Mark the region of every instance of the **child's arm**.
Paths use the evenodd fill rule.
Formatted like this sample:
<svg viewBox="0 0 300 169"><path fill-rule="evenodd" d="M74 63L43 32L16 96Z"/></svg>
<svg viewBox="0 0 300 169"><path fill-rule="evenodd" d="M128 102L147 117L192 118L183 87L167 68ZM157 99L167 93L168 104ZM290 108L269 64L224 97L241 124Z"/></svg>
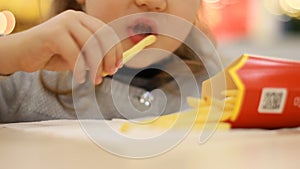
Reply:
<svg viewBox="0 0 300 169"><path fill-rule="evenodd" d="M70 11L66 11L39 25L26 31L14 34L4 37L0 37L0 74L8 74L20 71L33 72L45 68L49 70L72 70L74 74L75 78L78 82L84 82L85 78L86 67L88 67L90 71L90 77L97 84L101 83L102 79L101 73L104 71L112 74L117 70L119 65L122 61L122 48L119 43L105 56L103 62L99 64L105 47L103 36L94 36L94 41L90 41L92 45L88 46L82 52L81 50L91 36L100 28L106 27L104 28L106 38L108 33L113 33L103 22L82 12ZM83 53L85 57L77 57Z"/></svg>
<svg viewBox="0 0 300 169"><path fill-rule="evenodd" d="M60 104L55 95L49 92L44 88L39 79L39 72L29 73L21 72L17 72L12 75L8 77L0 83L0 123L16 122L35 121L47 120L60 119L76 119L76 114L70 110L65 108L62 104ZM50 86L54 88L56 82L50 80L57 76L57 72L44 71L44 79L48 82L50 82ZM70 106L72 100L72 96L67 96L69 97L64 97L65 105ZM68 77L69 80L73 77ZM65 88L61 89L65 91Z"/></svg>

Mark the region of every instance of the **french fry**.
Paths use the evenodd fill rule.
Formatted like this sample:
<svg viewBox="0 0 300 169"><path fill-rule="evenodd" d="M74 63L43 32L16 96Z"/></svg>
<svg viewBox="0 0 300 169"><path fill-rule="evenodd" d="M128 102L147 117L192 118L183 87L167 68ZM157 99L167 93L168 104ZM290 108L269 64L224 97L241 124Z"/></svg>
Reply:
<svg viewBox="0 0 300 169"><path fill-rule="evenodd" d="M156 42L157 39L156 36L152 35L149 35L134 46L128 50L123 53L123 63L125 63L132 59L135 55L141 51L146 47Z"/></svg>
<svg viewBox="0 0 300 169"><path fill-rule="evenodd" d="M146 47L156 42L157 39L156 36L152 35L150 35L148 36L135 45L134 46L123 53L123 62L124 64L133 58L136 54L140 52ZM108 75L108 73L104 72L102 72L102 76L104 77Z"/></svg>
<svg viewBox="0 0 300 169"><path fill-rule="evenodd" d="M230 104L235 105L237 100L236 97L226 97L225 100L226 104Z"/></svg>
<svg viewBox="0 0 300 169"><path fill-rule="evenodd" d="M200 106L210 106L212 103L212 98L207 96L207 97L202 98L200 101Z"/></svg>
<svg viewBox="0 0 300 169"><path fill-rule="evenodd" d="M226 112L233 111L235 107L233 104L225 103L224 112L225 112L228 111Z"/></svg>
<svg viewBox="0 0 300 169"><path fill-rule="evenodd" d="M145 120L139 124L133 123L125 123L121 126L120 130L121 132L125 132L131 129L138 128L149 127L147 128L167 129L173 127L176 129L180 129L191 126L193 122L193 130L198 130L203 128L205 124L207 124L209 129L210 128L217 125L218 125L217 129L220 130L226 130L230 129L230 125L231 124L223 122L229 119L230 119L232 113L230 112L222 112L218 107L214 106L204 106L206 107L202 107L190 110L183 112L166 115L159 117L156 119ZM193 99L191 100L195 101L197 100Z"/></svg>
<svg viewBox="0 0 300 169"><path fill-rule="evenodd" d="M199 107L201 103L200 104L201 100L200 99L193 97L187 97L187 102L190 107L194 108L198 108Z"/></svg>
<svg viewBox="0 0 300 169"><path fill-rule="evenodd" d="M198 111L198 115L196 121L199 122L213 122L224 121L228 120L231 116L231 112L225 111L223 112L219 107L213 106L209 106L211 107L205 106L207 107L200 107Z"/></svg>
<svg viewBox="0 0 300 169"><path fill-rule="evenodd" d="M219 114L223 112L223 114L221 120L222 121L228 120L230 118L232 110L234 109L234 104L230 103L232 102L232 100L228 100L229 102L224 101L226 100L213 99L209 98L211 97L207 97L206 100L202 99L192 98L194 97L189 97L188 96L187 101L190 106L198 111L198 121L200 117L201 118L203 119L200 121L205 121L208 116L209 112L211 115L208 117L214 117L214 120L218 120L220 116Z"/></svg>
<svg viewBox="0 0 300 169"><path fill-rule="evenodd" d="M194 116L193 113L195 112L180 112L182 113L177 113L160 117L154 121L150 122L147 124L127 123L123 123L121 127L120 126L120 131L124 133L129 131L129 130L141 128L163 129L166 129L173 128L178 130L183 129L187 127L192 127L192 130L198 130L216 127L217 130L227 130L231 128L230 124L225 122L211 121L206 121L203 119L196 119L196 121L193 121L193 119L190 119ZM180 117L180 121L179 119L178 120L179 116L183 116L184 117Z"/></svg>
<svg viewBox="0 0 300 169"><path fill-rule="evenodd" d="M139 124L125 123L120 129L123 133L133 128L147 127L160 129L164 129L173 128L178 129L186 127L190 127L190 125L193 125L193 130L210 129L224 130L228 130L231 128L231 124L227 121L231 119L233 115L233 113L239 92L233 89L234 90L226 90L220 94L226 97L223 99L212 98L211 96L206 96L200 99L201 98L187 97L187 103L192 109L187 111L168 115L161 116L154 120L144 121L148 123Z"/></svg>
<svg viewBox="0 0 300 169"><path fill-rule="evenodd" d="M226 111L233 110L234 108L234 104L232 104L232 100L228 100L228 102L227 102L223 100L207 98L206 100L202 99L195 98L191 97L189 97L188 96L187 101L190 107L194 108L203 107L211 106L213 105L219 107L221 111L222 110Z"/></svg>
<svg viewBox="0 0 300 169"><path fill-rule="evenodd" d="M230 90L226 90L221 92L222 95L227 96L237 96L239 94L238 90L234 89Z"/></svg>
<svg viewBox="0 0 300 169"><path fill-rule="evenodd" d="M193 126L193 130L196 131L206 129L214 129L216 126L216 130L219 131L226 131L230 130L231 126L231 124L229 123L223 122L215 123L217 122L213 122L209 123L197 123Z"/></svg>

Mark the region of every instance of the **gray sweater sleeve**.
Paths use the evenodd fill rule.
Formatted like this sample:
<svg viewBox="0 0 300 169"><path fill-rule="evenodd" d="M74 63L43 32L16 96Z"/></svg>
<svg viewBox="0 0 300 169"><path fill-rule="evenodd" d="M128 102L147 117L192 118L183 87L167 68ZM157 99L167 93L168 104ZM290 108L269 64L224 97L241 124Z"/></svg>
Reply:
<svg viewBox="0 0 300 169"><path fill-rule="evenodd" d="M141 102L141 98L147 91L143 89L125 84L117 80L106 78L101 85L91 89L92 83L87 83L75 89L72 96L65 96L61 97L64 104L68 107L75 105L76 111L69 109L59 103L54 94L46 91L41 84L38 76L38 72L30 73L19 72L0 81L0 123L15 122L36 121L58 119L103 119L124 118L128 119L149 116L154 116L176 112L188 108L186 101L186 96L191 96L200 97L195 90L200 91L191 84L188 76L178 78L181 91L180 95L176 94L176 81L170 82L151 92L153 99L152 103L150 107ZM57 74L53 72L46 72L45 77L47 84L55 84ZM197 80L199 83L203 80Z"/></svg>
<svg viewBox="0 0 300 169"><path fill-rule="evenodd" d="M16 73L8 77L1 78L0 89L0 122L4 122L9 121L9 119L13 116L14 112L18 111L22 102L26 97L26 95L25 91L27 91L31 85L32 83L32 77L30 76L26 76L25 74L21 73Z"/></svg>
<svg viewBox="0 0 300 169"><path fill-rule="evenodd" d="M7 122L37 121L44 120L63 118L68 118L66 119L74 118L74 116L63 108L57 101L53 94L46 91L41 84L38 77L38 72L30 73L18 72L14 74L1 80L0 85L0 123Z"/></svg>
<svg viewBox="0 0 300 169"><path fill-rule="evenodd" d="M32 73L18 72L0 81L0 123L16 122L37 121L57 119L102 119L125 118L133 118L148 115L146 114L136 113L132 112L131 106L128 104L133 104L135 108L140 109L148 108L139 102L138 97L143 94L145 90L124 84L120 82L106 77L103 83L95 88L93 88L91 82L88 82L81 86L76 86L73 92L73 97L70 95L60 97L64 105L60 104L54 94L45 90L40 81L38 72ZM45 72L44 78L48 85L55 86L57 77L57 73L53 72ZM67 77L67 81L71 84L65 86L66 89L70 89L72 85L70 82L72 77L70 73ZM75 105L76 109L67 109L66 106L71 107ZM125 93L128 87L129 93ZM99 117L99 109L102 115ZM98 101L94 104L94 99ZM124 116L124 113L130 116Z"/></svg>

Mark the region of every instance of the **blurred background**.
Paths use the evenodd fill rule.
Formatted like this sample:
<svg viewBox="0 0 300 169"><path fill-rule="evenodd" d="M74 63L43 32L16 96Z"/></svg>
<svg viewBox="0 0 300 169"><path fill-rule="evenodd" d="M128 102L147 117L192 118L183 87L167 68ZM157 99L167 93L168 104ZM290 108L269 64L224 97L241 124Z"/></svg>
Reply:
<svg viewBox="0 0 300 169"><path fill-rule="evenodd" d="M300 60L300 51L299 47L300 43L300 0L203 0L205 7L205 13L208 25L210 26L215 37L218 43L218 48L226 66L236 58L245 53ZM47 17L47 13L49 12L51 0L0 0L0 11L6 9L11 11L15 14L17 22L15 32L27 29L41 22Z"/></svg>
<svg viewBox="0 0 300 169"><path fill-rule="evenodd" d="M0 11L7 10L9 10L15 15L16 19L16 26L14 32L16 32L24 30L36 25L41 22L48 17L47 16L47 15L50 9L51 0L0 0Z"/></svg>
<svg viewBox="0 0 300 169"><path fill-rule="evenodd" d="M300 0L203 0L205 3L206 11L208 22L218 42L218 46L220 53L223 58L225 65L232 62L236 58L244 53L267 56L300 60Z"/></svg>

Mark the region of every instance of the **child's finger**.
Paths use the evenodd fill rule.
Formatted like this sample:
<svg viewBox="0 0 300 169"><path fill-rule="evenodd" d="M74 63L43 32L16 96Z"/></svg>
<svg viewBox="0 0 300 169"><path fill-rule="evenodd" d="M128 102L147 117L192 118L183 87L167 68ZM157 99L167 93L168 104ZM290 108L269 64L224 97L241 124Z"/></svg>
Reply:
<svg viewBox="0 0 300 169"><path fill-rule="evenodd" d="M115 73L117 69L120 65L122 62L122 53L123 53L119 38L118 37L113 29L100 20L94 17L87 15L83 13L80 13L80 21L83 26L93 33L93 37L97 39L98 44L102 46L97 47L101 49L102 53L101 57L103 57L103 55L106 55L103 60L103 65L98 62L103 58L99 58L87 57L87 62L89 66L91 69L91 75L92 79L96 78L94 82L98 81L99 82L101 78L103 73L102 74L103 69L104 69L106 73L111 74ZM100 66L96 69L94 68L99 65ZM90 52L94 49L89 49ZM98 70L95 73L94 70ZM97 60L95 63L95 59ZM96 42L93 43L96 44Z"/></svg>
<svg viewBox="0 0 300 169"><path fill-rule="evenodd" d="M123 65L123 49L121 44L119 44L121 43L117 44L115 48L116 48L116 65L114 65L118 68L121 68Z"/></svg>
<svg viewBox="0 0 300 169"><path fill-rule="evenodd" d="M80 84L84 83L86 80L86 69L85 71L86 65L85 60L83 54L85 54L81 52L80 56L77 59L77 60L76 64L73 70L73 75L76 81Z"/></svg>
<svg viewBox="0 0 300 169"><path fill-rule="evenodd" d="M102 66L103 56L103 52L101 46L96 38L93 36L88 40L86 44L82 50L84 51L85 55L85 60L88 68L90 72L90 77L92 81L96 84L100 84L102 81L102 76L100 76L103 70Z"/></svg>
<svg viewBox="0 0 300 169"><path fill-rule="evenodd" d="M113 74L117 71L119 59L117 57L121 58L119 57L122 57L117 55L121 55L123 54L119 54L122 52L120 46L120 41L118 37L112 28L107 25L106 25L99 29L95 35L99 43L100 43L105 56L104 59L104 67L105 73L112 74ZM117 47L116 45L118 45L118 49Z"/></svg>
<svg viewBox="0 0 300 169"><path fill-rule="evenodd" d="M87 69L89 69L90 75L91 80L96 84L100 84L102 81L102 76L100 76L102 73L103 69L102 65L103 53L101 47L101 46L96 38L96 34L93 34L95 30L103 25L101 22L98 22L93 19L92 18L92 23L90 20L89 25L84 25L80 22L73 23L69 28L74 39L78 44L78 46L83 49L81 50L83 51ZM111 59L114 62L114 57L110 57L112 58L108 59L107 64L110 64ZM93 27L91 28L88 27Z"/></svg>
<svg viewBox="0 0 300 169"><path fill-rule="evenodd" d="M116 63L116 49L114 48L112 49L108 52L104 58L104 71L110 75L114 74L117 70Z"/></svg>
<svg viewBox="0 0 300 169"><path fill-rule="evenodd" d="M76 42L78 47L81 49L85 45L89 38L91 38L92 34L88 29L78 22L73 22L75 23L71 23L73 24L68 26L71 34L73 38Z"/></svg>
<svg viewBox="0 0 300 169"><path fill-rule="evenodd" d="M71 29L73 35L82 51L84 51L84 57L87 64L86 66L87 66L90 72L90 79L97 85L101 83L103 79L101 75L103 70L103 63L102 65L103 59L103 54L101 48L101 46L96 38L95 34L91 34L94 33L89 31L92 31L88 29L83 25L79 23L78 22L77 26L72 26ZM106 58L106 65L110 66L110 65L112 61L114 65L115 64L114 57L110 56ZM114 67L110 69L115 69ZM96 25L93 26L96 27Z"/></svg>
<svg viewBox="0 0 300 169"><path fill-rule="evenodd" d="M69 66L70 70L72 70L74 74L75 80L79 83L83 83L85 80L85 62L83 57L80 53L81 53L79 48L72 37L68 34L64 34L58 38L58 42L65 45L58 45L58 52L62 54L63 59L65 59Z"/></svg>
<svg viewBox="0 0 300 169"><path fill-rule="evenodd" d="M79 19L82 25L88 29L91 31L89 32L95 33L101 28L105 25L105 23L98 19L94 17L81 12L79 14Z"/></svg>

